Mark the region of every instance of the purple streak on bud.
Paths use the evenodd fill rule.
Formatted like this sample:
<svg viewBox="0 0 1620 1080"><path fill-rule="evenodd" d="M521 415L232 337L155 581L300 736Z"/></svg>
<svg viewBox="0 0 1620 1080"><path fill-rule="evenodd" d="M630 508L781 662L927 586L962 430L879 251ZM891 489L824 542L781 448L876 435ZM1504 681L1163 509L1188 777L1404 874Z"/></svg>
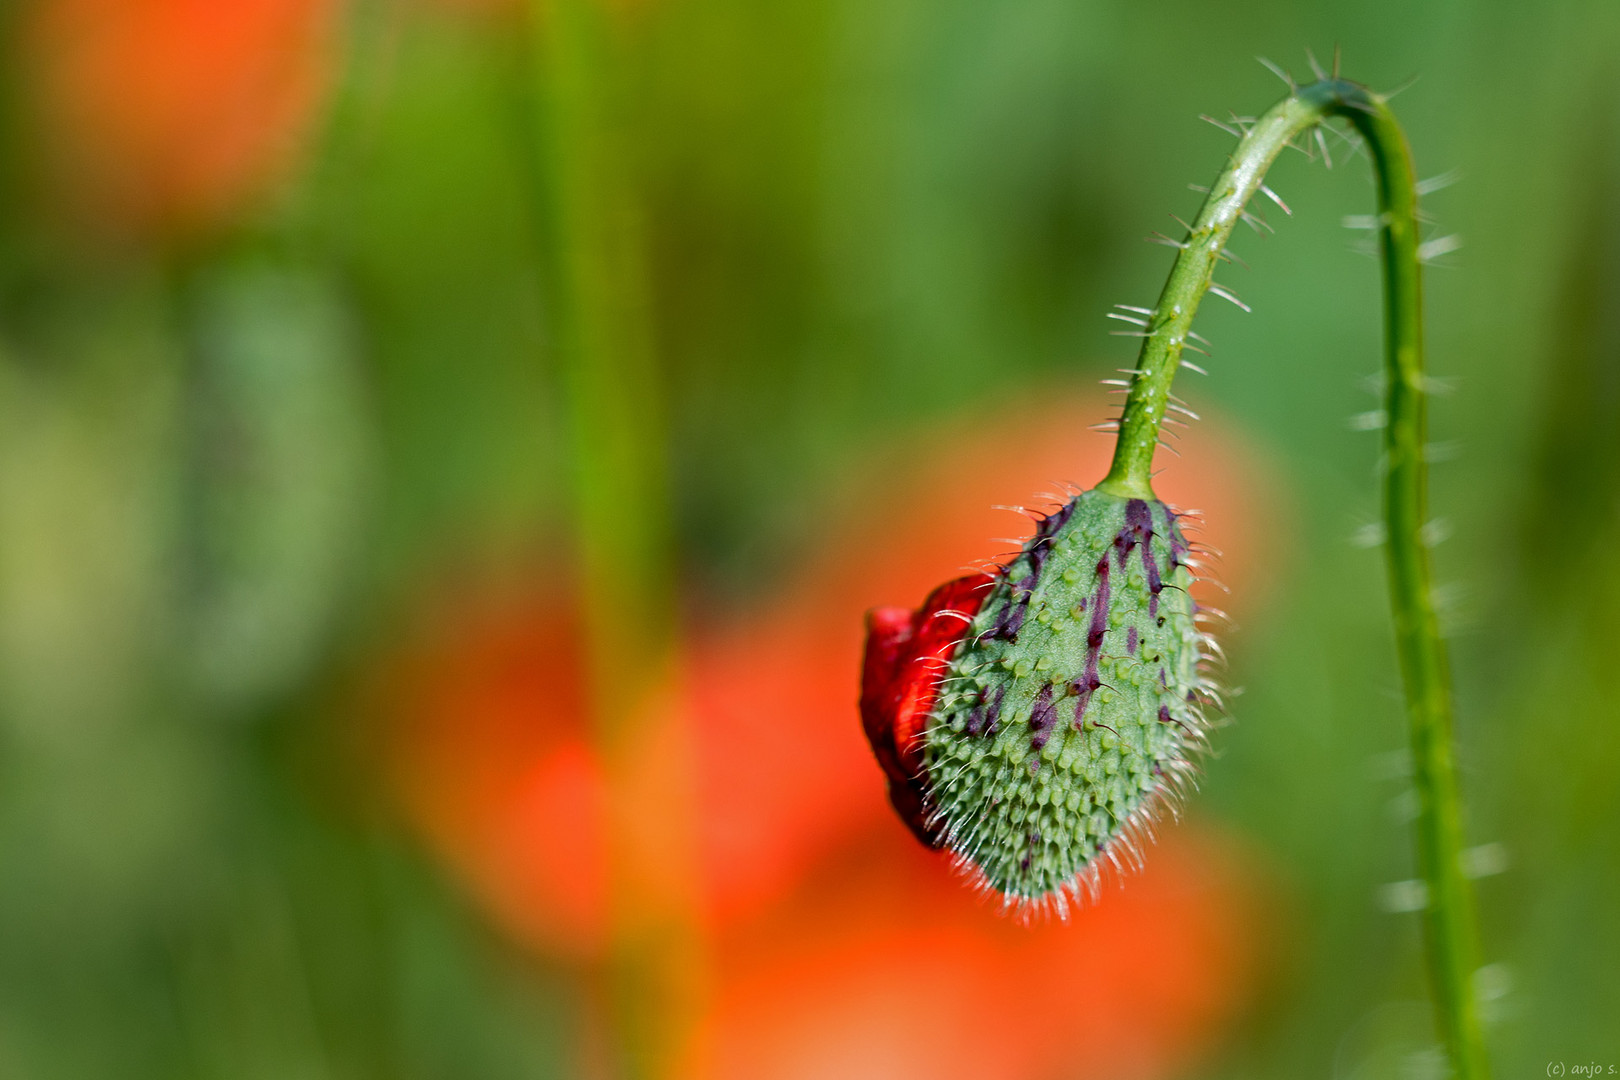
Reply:
<svg viewBox="0 0 1620 1080"><path fill-rule="evenodd" d="M1071 683L1071 689L1077 696L1073 724L1076 730L1084 730L1084 715L1094 691L1102 685L1098 668L1098 652L1092 651L1088 657L1086 669L1082 676Z"/></svg>
<svg viewBox="0 0 1620 1080"><path fill-rule="evenodd" d="M1190 553L1190 549L1181 536L1179 532L1171 531L1169 536L1170 542L1171 569L1186 565L1184 557Z"/></svg>
<svg viewBox="0 0 1620 1080"><path fill-rule="evenodd" d="M1015 583L1011 585L1012 597L989 636L1015 642L1026 618L1028 605L1032 590L1026 583Z"/></svg>
<svg viewBox="0 0 1620 1080"><path fill-rule="evenodd" d="M1062 511L1044 518L1036 533L1030 542L1025 553L1031 569L1028 585L1032 591L1038 582L1043 566L1051 550L1051 539L1063 522L1067 520L1069 509L1066 505Z"/></svg>
<svg viewBox="0 0 1620 1080"><path fill-rule="evenodd" d="M1042 687L1038 693L1033 706L1029 722L1031 734L1031 748L1038 751L1043 748L1050 739L1056 718L1056 707L1052 700L1054 687L1049 683Z"/></svg>
<svg viewBox="0 0 1620 1080"><path fill-rule="evenodd" d="M1107 628L1110 596L1109 566L1105 556L1097 565L1097 579L1095 595L1093 600L1087 640L1088 648L1094 651L1100 648Z"/></svg>
<svg viewBox="0 0 1620 1080"><path fill-rule="evenodd" d="M1096 566L1095 591L1091 601L1087 640L1087 658L1084 673L1071 683L1070 689L1077 697L1073 724L1077 730L1084 730L1084 714L1094 691L1101 686L1099 669L1100 651L1107 630L1111 595L1110 567L1106 553Z"/></svg>
<svg viewBox="0 0 1620 1080"><path fill-rule="evenodd" d="M1164 586L1156 563L1152 557L1150 543L1144 543L1142 547L1142 560L1145 573L1151 594L1155 597L1163 590Z"/></svg>
<svg viewBox="0 0 1620 1080"><path fill-rule="evenodd" d="M1036 533L1021 556L1029 567L1029 575L1018 582L1011 583L1012 594L1007 607L1001 614L989 637L1015 642L1027 616L1029 605L1051 550L1051 540L1069 519L1074 511L1073 501L1043 519Z"/></svg>
<svg viewBox="0 0 1620 1080"><path fill-rule="evenodd" d="M1127 504L1125 514L1125 524L1115 538L1114 544L1120 569L1124 569L1125 561L1133 547L1140 543L1147 549L1149 540L1153 534L1152 513L1146 502L1140 499L1130 499Z"/></svg>
<svg viewBox="0 0 1620 1080"><path fill-rule="evenodd" d="M1044 518L1036 534L1037 539L1043 541L1050 540L1068 521L1074 512L1075 502L1071 500L1063 505L1059 510Z"/></svg>
<svg viewBox="0 0 1620 1080"><path fill-rule="evenodd" d="M995 734L1006 686L998 686L993 697L988 697L977 706L970 714L965 727L967 734L977 736L982 734L990 736Z"/></svg>
<svg viewBox="0 0 1620 1080"><path fill-rule="evenodd" d="M984 716L986 708L986 702L982 700L970 711L965 724L965 732L971 736L976 736L982 733L984 725Z"/></svg>
<svg viewBox="0 0 1620 1080"><path fill-rule="evenodd" d="M1006 687L998 687L997 693L986 714L985 737L992 737L998 732L1000 715Z"/></svg>

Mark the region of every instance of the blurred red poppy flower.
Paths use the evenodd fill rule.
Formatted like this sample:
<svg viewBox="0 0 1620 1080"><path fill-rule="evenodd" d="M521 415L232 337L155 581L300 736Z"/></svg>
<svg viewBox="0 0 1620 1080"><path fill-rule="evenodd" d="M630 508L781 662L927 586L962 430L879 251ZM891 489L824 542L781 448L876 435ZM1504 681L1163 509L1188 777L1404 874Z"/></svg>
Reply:
<svg viewBox="0 0 1620 1080"><path fill-rule="evenodd" d="M332 77L334 36L340 7L334 0L38 0L25 36L40 126L54 158L56 189L75 213L121 233L184 230L219 220L239 210L285 170L306 142L314 115Z"/></svg>
<svg viewBox="0 0 1620 1080"><path fill-rule="evenodd" d="M1175 830L1153 851L1145 870L1070 920L1025 927L994 914L943 870L941 859L893 829L855 839L800 886L786 904L727 939L719 957L716 1000L707 1014L690 1074L712 1080L787 1080L933 1077L996 1080L1062 1076L1132 1080L1173 1075L1190 1064L1229 1020L1251 985L1256 948L1252 888L1242 878L1247 860L1228 841L1207 831Z"/></svg>
<svg viewBox="0 0 1620 1080"><path fill-rule="evenodd" d="M1163 1076L1191 1059L1242 1001L1254 972L1253 894L1231 841L1177 830L1150 853L1146 871L1068 921L1024 929L979 902L955 879L945 860L919 847L894 820L856 718L863 612L875 602L916 603L931 582L1016 544L985 539L1017 520L987 508L1071 478L1102 474L1108 441L1083 433L1099 403L1071 400L912 440L900 463L875 461L864 512L826 534L815 559L768 610L691 628L681 671L680 707L693 744L699 881L716 976L713 999L693 1047L690 1072L698 1077L910 1077ZM521 942L551 954L589 959L603 947L607 886L603 773L585 738L574 619L564 596L510 598L494 604L464 594L423 621L432 631L376 671L374 707L384 719L395 777L410 819L488 912ZM1198 465L1160 479L1167 499L1196 486L1215 540L1231 548L1230 575L1247 581L1246 540L1255 465L1205 424L1195 435ZM1052 1016L1029 1002L1062 1003Z"/></svg>

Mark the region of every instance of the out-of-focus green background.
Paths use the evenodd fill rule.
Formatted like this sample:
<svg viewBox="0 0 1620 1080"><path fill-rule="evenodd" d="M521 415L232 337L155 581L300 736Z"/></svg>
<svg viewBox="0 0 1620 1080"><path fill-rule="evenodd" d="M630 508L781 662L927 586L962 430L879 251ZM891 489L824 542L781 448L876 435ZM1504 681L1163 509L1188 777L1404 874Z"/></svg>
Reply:
<svg viewBox="0 0 1620 1080"><path fill-rule="evenodd" d="M421 592L565 558L572 540L566 380L554 358L545 211L557 168L539 131L548 58L528 10L498 2L243 2L244 31L208 3L39 0L9 6L0 213L0 1074L9 1077L543 1077L575 1075L580 973L513 946L385 810L352 694ZM1198 115L1260 112L1283 90L1256 53L1307 74L1306 47L1380 89L1420 76L1396 101L1423 173L1458 177L1426 200L1438 235L1464 238L1428 274L1432 368L1454 385L1434 406L1435 506L1452 531L1436 556L1449 603L1471 838L1480 854L1489 1033L1500 1077L1543 1076L1549 1063L1620 1065L1620 562L1620 35L1611 3L1109 3L1096 0L620 0L605 15L610 50L580 61L617 127L605 160L627 178L669 477L677 594L699 620L769 603L875 444L1045 387L1088 384L1133 357L1102 316L1112 302L1150 303L1170 255L1140 238L1191 214L1232 140ZM1386 910L1411 872L1400 706L1377 549L1352 542L1375 518L1376 436L1352 430L1380 356L1376 268L1341 219L1371 210L1367 168L1337 143L1333 172L1290 154L1274 174L1295 215L1233 245L1253 267L1228 274L1255 314L1211 303L1199 327L1219 344L1210 378L1179 389L1268 459L1280 534L1255 540L1254 600L1228 644L1241 696L1192 811L1260 853L1275 953L1254 995L1187 1076L1364 1078L1432 1075L1416 917ZM263 80L196 78L190 94L240 94L227 122L156 87L192 62L238 73L271 55ZM244 164L173 178L188 130ZM168 142L143 134L194 107Z"/></svg>

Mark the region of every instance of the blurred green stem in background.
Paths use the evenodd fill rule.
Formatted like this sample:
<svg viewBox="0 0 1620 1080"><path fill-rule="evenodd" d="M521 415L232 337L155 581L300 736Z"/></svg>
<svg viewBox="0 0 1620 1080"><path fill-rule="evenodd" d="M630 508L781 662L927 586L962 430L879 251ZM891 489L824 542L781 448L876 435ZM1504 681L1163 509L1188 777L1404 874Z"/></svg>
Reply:
<svg viewBox="0 0 1620 1080"><path fill-rule="evenodd" d="M1478 1080L1488 1074L1474 989L1479 953L1471 890L1462 865L1462 815L1454 755L1449 664L1434 605L1432 571L1423 532L1427 522L1426 407L1416 180L1407 141L1382 95L1339 78L1335 76L1298 89L1249 126L1190 229L1154 310L1144 316L1143 344L1120 424L1112 470L1098 488L1126 497L1150 497L1151 467L1174 376L1199 303L1207 291L1225 292L1212 282L1215 266L1249 199L1264 188L1264 174L1283 149L1330 118L1345 118L1367 142L1376 174L1385 306L1385 526L1391 599L1411 731L1414 782L1418 794L1417 853L1426 889L1426 939L1439 1028L1457 1080Z"/></svg>
<svg viewBox="0 0 1620 1080"><path fill-rule="evenodd" d="M573 471L575 538L588 684L597 743L609 773L613 864L611 957L605 993L612 1037L603 1046L615 1075L643 1078L669 1076L694 1016L703 963L689 889L648 865L680 866L690 840L679 798L649 808L644 799L649 767L659 791L685 792L684 755L664 753L660 736L668 719L651 701L670 673L676 642L666 425L651 331L634 147L628 137L634 26L593 0L551 0L534 5L539 149L535 173L549 341L562 384ZM676 835L648 837L641 815L654 808Z"/></svg>

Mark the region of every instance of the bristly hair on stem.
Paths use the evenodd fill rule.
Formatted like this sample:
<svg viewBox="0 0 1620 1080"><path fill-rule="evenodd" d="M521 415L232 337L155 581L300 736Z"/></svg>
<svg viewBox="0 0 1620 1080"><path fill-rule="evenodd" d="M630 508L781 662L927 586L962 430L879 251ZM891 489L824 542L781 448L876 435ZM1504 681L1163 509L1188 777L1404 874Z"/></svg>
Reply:
<svg viewBox="0 0 1620 1080"><path fill-rule="evenodd" d="M1126 498L1151 498L1152 460L1170 401L1170 388L1200 302L1207 292L1241 303L1211 279L1229 236L1254 195L1265 190L1264 174L1283 149L1312 134L1325 156L1324 121L1342 118L1364 140L1375 170L1378 198L1377 230L1383 282L1386 353L1383 504L1388 579L1397 648L1403 679L1419 803L1415 849L1426 889L1425 938L1438 1029L1456 1080L1481 1080L1489 1075L1473 986L1479 958L1472 894L1462 863L1462 812L1453 745L1453 712L1447 651L1439 629L1427 543L1426 380L1423 357L1420 224L1417 187L1409 146L1384 96L1339 77L1337 54L1331 72L1302 87L1283 71L1291 93L1262 116L1229 129L1240 141L1182 241L1165 239L1178 253L1157 305L1139 314L1142 344L1122 415L1112 467L1098 490Z"/></svg>

